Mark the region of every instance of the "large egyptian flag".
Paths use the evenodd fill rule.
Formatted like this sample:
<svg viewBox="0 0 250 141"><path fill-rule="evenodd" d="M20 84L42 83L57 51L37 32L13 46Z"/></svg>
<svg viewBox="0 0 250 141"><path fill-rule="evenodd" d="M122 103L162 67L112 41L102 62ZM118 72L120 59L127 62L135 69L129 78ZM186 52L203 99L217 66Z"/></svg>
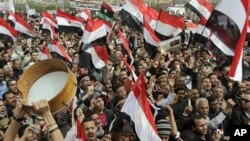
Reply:
<svg viewBox="0 0 250 141"><path fill-rule="evenodd" d="M161 40L158 38L154 32L154 31L144 17L144 23L143 32L143 36L146 42L154 47L158 47Z"/></svg>
<svg viewBox="0 0 250 141"><path fill-rule="evenodd" d="M145 16L144 21L143 34L145 46L144 46L149 55L153 58L156 56L157 51L157 47L158 47L161 40L158 37L155 33L154 31L148 22L148 19L147 21Z"/></svg>
<svg viewBox="0 0 250 141"><path fill-rule="evenodd" d="M4 20L5 19L0 18L0 34L1 34L0 36L4 38L4 36L7 36L12 38L13 42L16 41L17 35L18 37L18 32Z"/></svg>
<svg viewBox="0 0 250 141"><path fill-rule="evenodd" d="M100 18L110 22L113 20L114 13L115 13L112 7L106 3L104 2L103 1L99 14L97 16Z"/></svg>
<svg viewBox="0 0 250 141"><path fill-rule="evenodd" d="M147 8L147 10L146 15L144 12L144 17L149 24L152 29L155 30L156 28L157 23L159 15L159 12L154 9L148 5Z"/></svg>
<svg viewBox="0 0 250 141"><path fill-rule="evenodd" d="M51 50L52 53L55 53L66 60L66 61L71 62L72 62L72 59L71 58L65 50L63 46L58 42L57 42L54 38L53 43Z"/></svg>
<svg viewBox="0 0 250 141"><path fill-rule="evenodd" d="M249 0L221 0L216 6L208 21L206 25L206 27L210 29L212 33L210 37L210 41L214 43L223 53L229 56L234 56L233 62L230 68L229 77L233 79L234 80L241 81L242 79L242 65L243 49L243 45L246 37L248 26L249 8L250 10L249 4Z"/></svg>
<svg viewBox="0 0 250 141"><path fill-rule="evenodd" d="M211 32L206 26L206 24L210 16L213 11L214 8L213 5L206 0L191 0L186 6L189 8L199 16L200 18L199 24L197 26L196 32L194 36L194 40L197 42L206 43L208 40L211 34Z"/></svg>
<svg viewBox="0 0 250 141"><path fill-rule="evenodd" d="M19 32L29 36L32 37L36 37L35 31L32 29L31 25L28 24L19 14L11 13L8 18L8 20L12 21L13 23L14 21L14 29Z"/></svg>
<svg viewBox="0 0 250 141"><path fill-rule="evenodd" d="M124 6L123 5L122 9L119 14L121 19L121 23L124 25L126 25L138 31L140 31L142 32L143 19L143 15L146 13L147 9L142 0L128 0Z"/></svg>
<svg viewBox="0 0 250 141"><path fill-rule="evenodd" d="M61 34L62 32L69 33L77 33L82 35L83 33L84 28L83 21L80 17L76 17L64 12L60 10L57 10L56 17L56 18L58 25L58 30Z"/></svg>
<svg viewBox="0 0 250 141"><path fill-rule="evenodd" d="M112 24L110 24L110 23L106 21L101 19L97 19L93 20L94 19L89 19L86 24L85 27L84 33L81 40L84 43L82 44L87 44L97 40L101 38L106 37L111 30L112 26Z"/></svg>
<svg viewBox="0 0 250 141"><path fill-rule="evenodd" d="M158 136L153 115L151 111L150 106L147 99L147 95L145 86L144 75L145 74L141 73L134 85L121 110L121 112L128 114L135 125L135 130L137 135L141 141L161 141L160 137Z"/></svg>
<svg viewBox="0 0 250 141"><path fill-rule="evenodd" d="M109 56L107 50L105 46L95 45L93 45L93 46L85 50L85 52L90 53L92 58L92 62L95 67L95 68L100 69L104 67L106 63L109 59Z"/></svg>
<svg viewBox="0 0 250 141"><path fill-rule="evenodd" d="M208 0L191 0L186 6L196 13L198 15L200 16L198 17L203 17L208 20L210 16L213 11L213 9L214 9L212 4L208 2L206 1Z"/></svg>
<svg viewBox="0 0 250 141"><path fill-rule="evenodd" d="M175 36L179 34L183 31L184 27L184 19L180 17L174 15L170 15L169 13L162 10L161 9L158 20L156 27L156 30L155 30L158 36L161 40L166 39L165 37L170 37Z"/></svg>

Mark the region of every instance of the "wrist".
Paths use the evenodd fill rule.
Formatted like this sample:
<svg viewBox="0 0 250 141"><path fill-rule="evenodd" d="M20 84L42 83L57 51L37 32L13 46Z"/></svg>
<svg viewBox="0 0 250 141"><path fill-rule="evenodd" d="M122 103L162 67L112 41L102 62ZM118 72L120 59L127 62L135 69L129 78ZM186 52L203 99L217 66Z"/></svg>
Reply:
<svg viewBox="0 0 250 141"><path fill-rule="evenodd" d="M46 111L48 112L45 112L42 114L43 118L50 117L52 117L52 115L50 111Z"/></svg>
<svg viewBox="0 0 250 141"><path fill-rule="evenodd" d="M21 116L17 117L19 116L15 116L15 113L13 116L13 120L17 122L21 122L25 120L27 118L25 118Z"/></svg>

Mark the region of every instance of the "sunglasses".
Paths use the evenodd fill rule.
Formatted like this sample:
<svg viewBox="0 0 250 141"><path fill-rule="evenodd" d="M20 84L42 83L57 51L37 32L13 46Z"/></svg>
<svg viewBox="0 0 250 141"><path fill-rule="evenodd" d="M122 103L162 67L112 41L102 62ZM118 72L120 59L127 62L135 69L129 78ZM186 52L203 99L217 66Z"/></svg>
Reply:
<svg viewBox="0 0 250 141"><path fill-rule="evenodd" d="M243 98L241 98L242 103L244 101L246 103L250 102L250 100Z"/></svg>

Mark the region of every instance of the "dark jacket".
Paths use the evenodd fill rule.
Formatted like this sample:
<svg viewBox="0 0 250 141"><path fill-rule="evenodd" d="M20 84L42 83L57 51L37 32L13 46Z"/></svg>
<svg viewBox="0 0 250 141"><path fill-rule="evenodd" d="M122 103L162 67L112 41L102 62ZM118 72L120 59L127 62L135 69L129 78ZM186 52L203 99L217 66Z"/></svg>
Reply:
<svg viewBox="0 0 250 141"><path fill-rule="evenodd" d="M243 109L241 108L236 108L236 109L232 111L231 120L231 124L234 125L249 125L250 121L250 120L247 116Z"/></svg>

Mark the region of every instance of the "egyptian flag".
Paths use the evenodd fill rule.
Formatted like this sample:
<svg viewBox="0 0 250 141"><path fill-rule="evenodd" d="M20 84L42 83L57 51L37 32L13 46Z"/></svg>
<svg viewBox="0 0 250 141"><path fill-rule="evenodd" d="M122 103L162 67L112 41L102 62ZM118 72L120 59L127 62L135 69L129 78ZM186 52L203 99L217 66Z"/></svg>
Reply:
<svg viewBox="0 0 250 141"><path fill-rule="evenodd" d="M208 20L210 16L213 11L213 9L214 9L212 4L208 2L206 1L208 0L191 0L186 6L192 10L192 11L198 15L200 16L198 17L203 17L207 20Z"/></svg>
<svg viewBox="0 0 250 141"><path fill-rule="evenodd" d="M142 27L143 23L143 16L147 11L147 9L142 0L128 0L124 6L123 5L122 9L119 14L121 18L121 21L122 25L127 25L129 27L141 32L143 31Z"/></svg>
<svg viewBox="0 0 250 141"><path fill-rule="evenodd" d="M59 42L57 42L54 38L52 48L51 47L51 52L58 54L58 55L66 60L66 61L71 62L72 62L72 60L70 56L68 55L63 46L61 46Z"/></svg>
<svg viewBox="0 0 250 141"><path fill-rule="evenodd" d="M78 33L80 35L84 34L83 33L84 28L83 21L81 18L73 16L60 10L57 10L56 17L56 19L58 23L59 32L62 33L62 32L69 33Z"/></svg>
<svg viewBox="0 0 250 141"><path fill-rule="evenodd" d="M16 20L15 15L15 13L10 12L8 17L7 22L10 23L10 24L13 28L15 25Z"/></svg>
<svg viewBox="0 0 250 141"><path fill-rule="evenodd" d="M125 37L121 31L119 29L118 31L118 35L119 37L122 41L124 47L131 59L132 57L133 59L132 54L132 53L129 47L129 45Z"/></svg>
<svg viewBox="0 0 250 141"><path fill-rule="evenodd" d="M81 18L82 18L86 23L88 19L92 19L92 17L89 9L85 9L81 11L79 12L81 13L76 14Z"/></svg>
<svg viewBox="0 0 250 141"><path fill-rule="evenodd" d="M194 35L194 41L202 43L207 43L208 40L211 35L211 30L206 27L207 20L203 17L200 17L200 20L198 25L197 26L196 33Z"/></svg>
<svg viewBox="0 0 250 141"><path fill-rule="evenodd" d="M121 110L121 112L123 112L130 116L131 120L134 122L136 134L141 141L161 141L161 138L158 136L156 127L152 112L149 103L147 99L147 95L145 86L144 75L145 74L141 73L134 85L131 92L129 94Z"/></svg>
<svg viewBox="0 0 250 141"><path fill-rule="evenodd" d="M8 19L15 23L14 28L15 30L20 32L21 33L22 33L31 37L36 37L35 31L33 31L32 27L20 16L18 15L20 14L16 14L12 13Z"/></svg>
<svg viewBox="0 0 250 141"><path fill-rule="evenodd" d="M158 47L161 40L157 37L153 30L150 26L148 22L147 22L145 18L144 17L144 21L143 34L144 38L147 43L155 47Z"/></svg>
<svg viewBox="0 0 250 141"><path fill-rule="evenodd" d="M153 58L156 56L157 51L157 47L159 47L159 44L161 40L159 39L153 30L150 26L148 22L147 22L145 18L144 17L144 21L143 34L144 38L145 46L144 46L149 55Z"/></svg>
<svg viewBox="0 0 250 141"><path fill-rule="evenodd" d="M156 30L155 30L159 38L162 40L166 39L170 37L179 35L183 30L184 28L184 20L183 18L172 15L162 10L161 9L159 16L156 28Z"/></svg>
<svg viewBox="0 0 250 141"><path fill-rule="evenodd" d="M1 36L0 37L4 38L5 40L6 38L3 37L8 36L12 38L13 42L15 42L18 35L18 32L5 21L4 19L0 18L0 32Z"/></svg>
<svg viewBox="0 0 250 141"><path fill-rule="evenodd" d="M98 18L100 18L110 22L112 21L114 13L115 13L112 7L106 3L104 2L103 2L99 13L98 16Z"/></svg>
<svg viewBox="0 0 250 141"><path fill-rule="evenodd" d="M44 19L42 25L42 29L47 29L50 33L51 38L52 40L55 36L56 38L56 34L55 27L50 23L52 22L50 22L46 19Z"/></svg>
<svg viewBox="0 0 250 141"><path fill-rule="evenodd" d="M221 0L216 6L208 21L206 25L206 27L210 29L212 33L210 37L210 41L215 45L226 55L230 56L234 56L233 62L230 68L229 75L230 78L234 80L241 81L242 79L242 65L243 49L243 45L246 37L248 26L249 11L248 10L250 9L249 4L249 0Z"/></svg>
<svg viewBox="0 0 250 141"><path fill-rule="evenodd" d="M92 58L92 62L96 69L100 69L104 67L105 67L107 60L108 62L109 56L107 50L105 46L95 45L92 46L94 47L91 47L85 50L85 52L90 53Z"/></svg>
<svg viewBox="0 0 250 141"><path fill-rule="evenodd" d="M45 19L46 21L47 19L47 22L51 23L49 24L56 28L58 28L57 20L54 18L54 16L47 12L43 12L42 14L42 18L40 22L40 24L43 24Z"/></svg>
<svg viewBox="0 0 250 141"><path fill-rule="evenodd" d="M48 49L44 44L41 49L40 56L39 55L39 60L43 60L50 59L50 54Z"/></svg>
<svg viewBox="0 0 250 141"><path fill-rule="evenodd" d="M159 16L159 12L152 8L153 7L147 6L147 11L145 15L144 13L144 17L149 24L152 29L155 30L156 29L157 21Z"/></svg>
<svg viewBox="0 0 250 141"><path fill-rule="evenodd" d="M110 31L111 33L112 24L110 24L110 23L106 21L101 19L97 19L93 20L94 19L89 19L86 24L85 27L84 33L81 40L84 43L82 44L87 44L97 40L99 39L107 36Z"/></svg>

